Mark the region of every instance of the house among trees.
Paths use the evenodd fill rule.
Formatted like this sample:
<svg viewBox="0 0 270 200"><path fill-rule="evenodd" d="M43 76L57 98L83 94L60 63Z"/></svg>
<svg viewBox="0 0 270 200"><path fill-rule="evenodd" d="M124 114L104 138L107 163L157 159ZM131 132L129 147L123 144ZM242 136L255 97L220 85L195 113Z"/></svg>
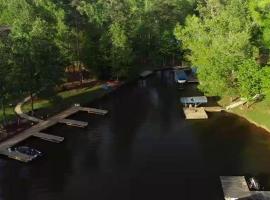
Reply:
<svg viewBox="0 0 270 200"><path fill-rule="evenodd" d="M66 67L65 69L66 77L68 82L79 81L83 81L85 79L89 79L91 75L90 71L86 68L84 64L76 62L73 62L73 64Z"/></svg>

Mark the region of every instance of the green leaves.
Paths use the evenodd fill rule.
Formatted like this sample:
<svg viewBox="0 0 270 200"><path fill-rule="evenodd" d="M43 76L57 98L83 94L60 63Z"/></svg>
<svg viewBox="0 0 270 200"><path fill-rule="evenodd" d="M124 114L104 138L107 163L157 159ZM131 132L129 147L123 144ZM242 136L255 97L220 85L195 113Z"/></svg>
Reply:
<svg viewBox="0 0 270 200"><path fill-rule="evenodd" d="M263 41L265 45L269 48L270 48L270 0L259 0L253 1L255 0L249 0L249 6L250 12L254 20L261 28Z"/></svg>
<svg viewBox="0 0 270 200"><path fill-rule="evenodd" d="M200 4L198 8L199 16L194 15L187 18L185 27L178 25L175 30L175 35L183 44L184 48L189 49L191 53L187 54L187 58L191 61L193 65L198 67L198 75L201 81L200 88L207 93L211 95L233 95L239 93L245 97L249 97L260 91L260 85L257 78L252 79L250 78L251 74L257 74L255 70L259 71L254 63L249 60L254 60L254 48L251 43L253 26L252 22L249 16L248 7L245 0L231 0L224 3L220 1L216 0L214 1L210 1L206 4ZM253 87L252 83L258 83L259 87ZM249 75L248 70L252 70L251 71ZM245 82L246 78L249 81Z"/></svg>
<svg viewBox="0 0 270 200"><path fill-rule="evenodd" d="M247 98L250 99L256 95L259 94L261 94L262 90L262 71L258 64L253 60L247 60L243 62L239 67L237 75L237 80L239 87L239 91L241 95L242 96Z"/></svg>

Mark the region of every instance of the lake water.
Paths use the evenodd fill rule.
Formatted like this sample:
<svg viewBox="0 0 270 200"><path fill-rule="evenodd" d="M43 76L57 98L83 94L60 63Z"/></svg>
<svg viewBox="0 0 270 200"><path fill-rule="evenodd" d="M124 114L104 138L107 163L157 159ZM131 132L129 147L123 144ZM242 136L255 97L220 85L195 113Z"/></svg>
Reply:
<svg viewBox="0 0 270 200"><path fill-rule="evenodd" d="M7 200L82 200L86 199L97 200L151 200L178 199L189 200L222 200L223 196L219 176L223 175L254 175L258 176L266 188L270 188L270 135L263 130L234 115L226 113L218 113L210 114L208 120L202 120L188 121L184 119L179 100L181 96L195 95L198 93L192 85L184 90L179 90L172 79L171 71L160 72L144 81L140 81L123 87L117 91L99 100L88 105L109 110L110 114L106 116L97 116L84 113L78 113L70 118L89 122L89 129L82 129L58 125L46 130L46 132L66 137L62 144L55 144L35 139L29 139L23 143L34 147L45 153L43 157L29 164L22 163L4 158L0 158L0 199Z"/></svg>

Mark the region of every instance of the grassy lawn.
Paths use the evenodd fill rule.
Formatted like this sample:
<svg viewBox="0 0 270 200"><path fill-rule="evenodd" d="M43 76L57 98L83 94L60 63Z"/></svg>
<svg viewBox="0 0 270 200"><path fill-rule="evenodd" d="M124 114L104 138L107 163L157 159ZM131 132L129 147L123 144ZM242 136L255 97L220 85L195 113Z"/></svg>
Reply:
<svg viewBox="0 0 270 200"><path fill-rule="evenodd" d="M7 107L6 110L6 115L8 120L10 120L15 119L15 115L16 116L14 111L14 107ZM1 108L0 110L0 121L4 120L3 119L3 113Z"/></svg>
<svg viewBox="0 0 270 200"><path fill-rule="evenodd" d="M102 89L100 85L98 85L98 86L75 89L58 93L56 101L51 101L44 99L35 101L34 107L37 111L37 115L43 115L47 114L51 115L59 112L67 108L76 103L85 104L90 102L96 98L100 97L106 94L106 90ZM15 119L14 107L7 107L6 110L7 118L10 120ZM32 104L28 103L23 106L23 111L28 113L31 109L31 105ZM0 108L0 119L2 122L3 118L3 116L2 111Z"/></svg>
<svg viewBox="0 0 270 200"><path fill-rule="evenodd" d="M67 108L76 103L84 104L88 103L97 98L101 97L106 94L106 91L99 86L76 89L71 90L59 93L58 92L57 99L58 100L53 101L45 100L47 99L41 100L37 100L34 105L34 109L37 109L36 114L39 115L49 114L50 116L63 110ZM27 112L31 110L31 105L32 104L28 103L23 106L23 112Z"/></svg>
<svg viewBox="0 0 270 200"><path fill-rule="evenodd" d="M235 113L246 118L247 119L256 123L261 126L267 128L269 131L270 129L270 95L261 101L253 105L249 108L243 107L242 109L241 107L231 110ZM224 106L229 104L229 98L223 98L219 103Z"/></svg>

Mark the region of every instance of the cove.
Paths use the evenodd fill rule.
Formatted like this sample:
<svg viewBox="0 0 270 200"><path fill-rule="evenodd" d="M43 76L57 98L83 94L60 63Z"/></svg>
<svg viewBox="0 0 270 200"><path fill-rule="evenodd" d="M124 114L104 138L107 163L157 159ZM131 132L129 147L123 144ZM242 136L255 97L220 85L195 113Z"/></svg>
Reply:
<svg viewBox="0 0 270 200"><path fill-rule="evenodd" d="M31 138L23 143L45 152L45 156L29 164L21 163L4 158L0 158L0 199L9 200L59 200L63 199L70 200L88 199L95 200L105 200L116 199L121 200L154 199L158 200L173 199L196 200L200 199L215 200L223 199L219 176L244 175L255 175L261 177L265 187L270 189L270 136L265 131L230 113L211 113L208 120L196 120L188 121L184 119L179 99L183 96L199 94L195 85L188 86L185 90L179 90L172 78L171 71L158 72L144 81L141 80L125 86L105 97L91 103L86 106L109 110L109 115L105 117L80 113L74 115L70 118L89 122L89 128L85 130L58 124L45 132L65 137L65 141L57 145Z"/></svg>

